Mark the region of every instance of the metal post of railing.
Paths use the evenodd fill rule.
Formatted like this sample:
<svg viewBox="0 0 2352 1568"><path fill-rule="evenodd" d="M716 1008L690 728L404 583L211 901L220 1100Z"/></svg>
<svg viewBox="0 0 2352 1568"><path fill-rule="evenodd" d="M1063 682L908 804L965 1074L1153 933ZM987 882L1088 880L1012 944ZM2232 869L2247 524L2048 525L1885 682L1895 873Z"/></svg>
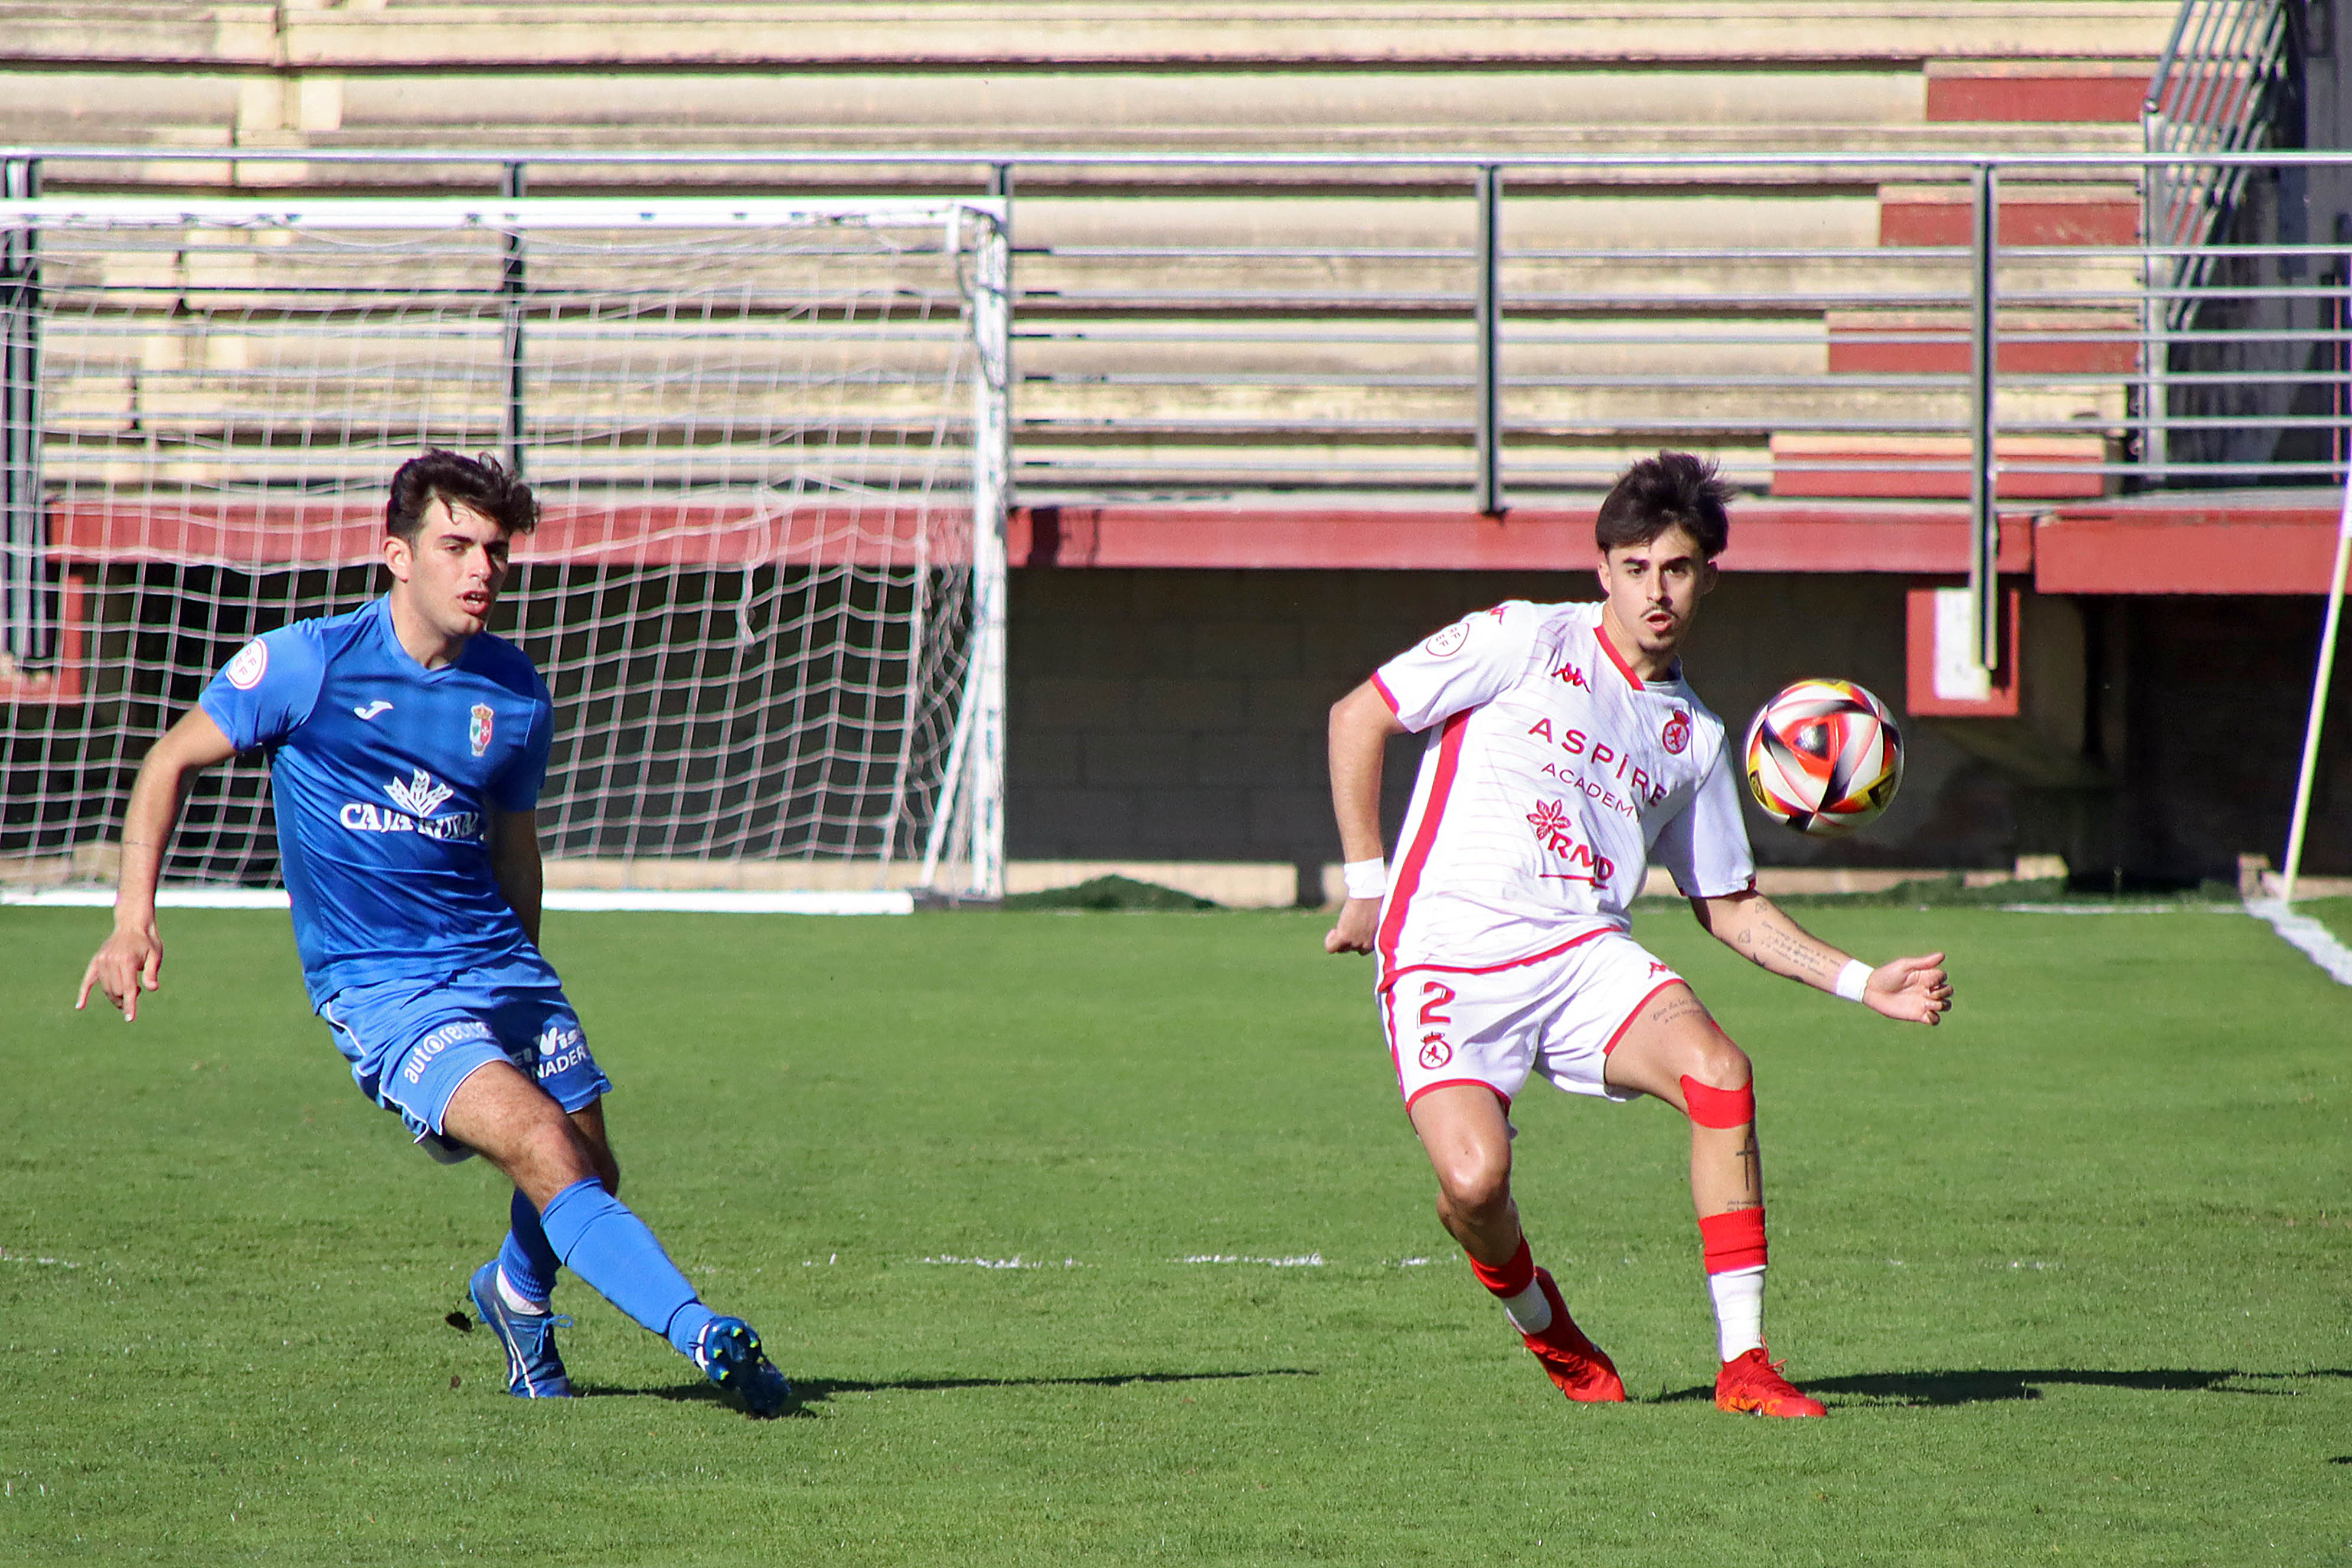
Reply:
<svg viewBox="0 0 2352 1568"><path fill-rule="evenodd" d="M1500 470L1499 327L1500 323L1499 257L1499 205L1501 176L1498 165L1480 165L1476 174L1477 231L1475 329L1477 342L1476 385L1475 510L1486 516L1499 516L1505 510Z"/></svg>
<svg viewBox="0 0 2352 1568"><path fill-rule="evenodd" d="M19 662L36 662L46 655L45 532L39 406L38 271L37 231L29 224L0 233L0 514L5 514L0 531L0 618L5 621L5 652ZM12 201L36 199L39 195L40 163L36 157L13 157L0 163L0 195Z"/></svg>
<svg viewBox="0 0 2352 1568"><path fill-rule="evenodd" d="M2139 455L2140 479L2144 488L2159 488L2167 482L2168 395L2168 316L2170 304L2166 293L2176 275L2176 263L2161 250L2168 228L2162 219L2171 196L2166 188L2173 172L2165 164L2152 163L2145 171L2147 195L2142 204L2141 226L2144 238L2140 403L2141 427Z"/></svg>
<svg viewBox="0 0 2352 1568"><path fill-rule="evenodd" d="M526 289L524 237L516 229L505 234L501 284L506 392L501 435L507 467L519 477L525 469L524 406L525 353L523 297ZM504 164L500 194L510 201L523 198L527 189L527 166L522 161Z"/></svg>
<svg viewBox="0 0 2352 1568"><path fill-rule="evenodd" d="M2000 661L1998 553L1997 371L1996 284L1998 181L1994 166L1980 163L1972 172L1973 217L1971 246L1970 513L1969 590L1980 665L1989 671Z"/></svg>

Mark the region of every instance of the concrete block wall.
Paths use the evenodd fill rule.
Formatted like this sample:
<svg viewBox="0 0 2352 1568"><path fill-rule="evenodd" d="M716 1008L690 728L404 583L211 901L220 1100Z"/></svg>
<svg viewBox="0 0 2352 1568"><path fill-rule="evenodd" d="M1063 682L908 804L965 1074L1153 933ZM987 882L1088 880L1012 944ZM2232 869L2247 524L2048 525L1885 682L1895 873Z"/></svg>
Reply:
<svg viewBox="0 0 2352 1568"><path fill-rule="evenodd" d="M1029 570L1013 574L1007 850L1016 859L1294 861L1307 890L1336 853L1323 750L1326 710L1383 659L1454 618L1503 599L1596 597L1589 574ZM2081 708L2087 751L2108 782L2056 788L1983 758L1966 721L1906 720L1906 781L1881 822L1848 839L1804 839L1749 811L1759 864L1780 867L2008 868L2020 855L2061 853L2079 874L2158 883L2233 879L2237 854L2282 854L2322 606L2313 599L2167 596L2052 602L2084 617L2100 651L2076 669L2091 689L2053 696ZM1692 685L1736 734L1771 691L1804 675L1859 679L1902 713L1906 691L1905 579L1889 575L1727 574L1704 609L1688 654ZM2317 874L2352 872L2352 811L2326 794L2315 803L2305 868ZM1392 843L1409 793L1421 742L1407 737L1391 748L1383 804ZM2321 778L2352 777L2352 692L2338 686Z"/></svg>
<svg viewBox="0 0 2352 1568"><path fill-rule="evenodd" d="M1506 598L1594 598L1591 574L1032 570L1014 573L1011 608L1008 853L1016 858L1188 858L1295 862L1316 889L1321 864L1336 856L1324 756L1325 710L1384 659L1458 616ZM1862 680L1900 708L1904 678L1904 581L1882 576L1727 576L1704 612L1690 658L1694 687L1736 732L1770 691L1803 675L1835 674ZM1904 793L1888 816L1866 835L1835 843L1803 839L1756 816L1750 828L1760 859L1774 865L2008 867L2019 837L2012 803L1992 770L1936 731L1915 726ZM1392 836L1409 795L1421 742L1408 737L1393 746L1385 780L1385 812Z"/></svg>

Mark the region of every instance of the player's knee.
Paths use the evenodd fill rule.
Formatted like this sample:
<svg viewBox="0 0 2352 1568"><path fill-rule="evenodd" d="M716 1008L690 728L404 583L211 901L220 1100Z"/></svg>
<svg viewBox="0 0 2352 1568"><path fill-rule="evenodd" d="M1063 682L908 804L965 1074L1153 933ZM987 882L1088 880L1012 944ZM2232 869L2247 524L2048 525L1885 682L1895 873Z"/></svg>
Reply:
<svg viewBox="0 0 2352 1568"><path fill-rule="evenodd" d="M1507 1152L1500 1158L1483 1149L1465 1150L1440 1164L1437 1171L1444 1204L1457 1213L1478 1214L1507 1205L1509 1199L1509 1162Z"/></svg>
<svg viewBox="0 0 2352 1568"><path fill-rule="evenodd" d="M1696 1049L1679 1081L1689 1117L1697 1126L1718 1129L1738 1128L1754 1121L1752 1065L1742 1049L1717 1033L1712 1041Z"/></svg>
<svg viewBox="0 0 2352 1568"><path fill-rule="evenodd" d="M1752 1063L1744 1051L1718 1031L1709 1030L1707 1038L1692 1046L1681 1066L1681 1076L1717 1090L1736 1091L1748 1088L1753 1081Z"/></svg>

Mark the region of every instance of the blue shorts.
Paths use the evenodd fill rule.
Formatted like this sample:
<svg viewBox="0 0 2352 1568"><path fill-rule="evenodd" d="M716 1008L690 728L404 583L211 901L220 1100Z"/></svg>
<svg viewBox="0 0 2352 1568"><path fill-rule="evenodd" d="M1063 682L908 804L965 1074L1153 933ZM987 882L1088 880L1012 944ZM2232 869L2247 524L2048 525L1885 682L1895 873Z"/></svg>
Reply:
<svg viewBox="0 0 2352 1568"><path fill-rule="evenodd" d="M611 1085L589 1051L583 1028L558 984L520 983L487 970L469 970L434 983L392 980L345 987L318 1005L361 1090L381 1106L398 1112L416 1142L442 1163L468 1159L473 1152L442 1135L446 1107L461 1082L493 1060L509 1062L528 1075L567 1112L582 1110L610 1091Z"/></svg>

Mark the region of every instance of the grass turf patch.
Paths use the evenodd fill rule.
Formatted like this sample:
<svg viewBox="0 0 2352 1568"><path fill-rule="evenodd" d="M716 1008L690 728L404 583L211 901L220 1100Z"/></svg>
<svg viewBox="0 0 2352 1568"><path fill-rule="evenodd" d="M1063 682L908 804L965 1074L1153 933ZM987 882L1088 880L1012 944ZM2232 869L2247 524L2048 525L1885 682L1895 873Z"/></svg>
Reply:
<svg viewBox="0 0 2352 1568"><path fill-rule="evenodd" d="M301 997L283 915L167 910L165 987L134 1025L67 1005L103 912L1 910L0 1113L0 1558L37 1561L670 1563L1127 1561L1686 1563L2336 1562L2352 1540L2352 1369L2347 1369L2346 992L2256 921L2208 911L2083 919L1894 907L1807 910L1826 938L1874 956L1948 948L1960 1006L1942 1029L1904 1029L1741 966L1672 909L1639 925L1758 1059L1775 1247L1769 1329L1830 1420L1791 1425L1720 1415L1676 1118L1530 1089L1517 1105L1519 1194L1536 1246L1636 1394L1626 1408L1570 1407L1553 1393L1433 1224L1426 1166L1398 1110L1358 960L1326 958L1316 915L783 917L550 915L547 938L607 1070L625 1193L716 1306L751 1317L809 1399L802 1417L754 1425L715 1403L681 1361L572 1281L560 1293L578 1402L508 1399L493 1343L443 1322L504 1226L504 1193L481 1164L438 1171L356 1094Z"/></svg>

